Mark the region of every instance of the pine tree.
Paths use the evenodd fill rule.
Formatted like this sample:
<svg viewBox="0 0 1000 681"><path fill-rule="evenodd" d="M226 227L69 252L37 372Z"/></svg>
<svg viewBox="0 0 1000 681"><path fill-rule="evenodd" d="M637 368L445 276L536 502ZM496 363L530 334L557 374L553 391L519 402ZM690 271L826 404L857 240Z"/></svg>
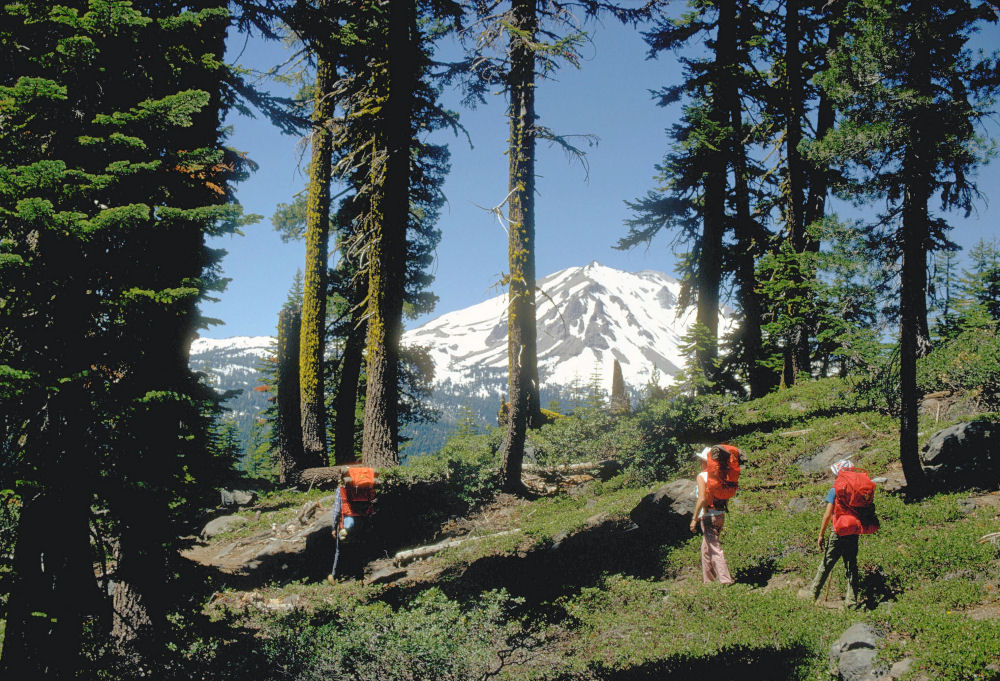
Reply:
<svg viewBox="0 0 1000 681"><path fill-rule="evenodd" d="M313 98L311 145L312 151L309 167L308 195L305 219L306 261L299 352L299 366L303 451L307 467L327 465L326 437L325 367L328 248L330 225L330 207L332 144L331 125L335 107L335 100L332 92L336 75L331 46L320 36L312 44L317 58L316 75ZM331 2L320 0L317 8L319 16L325 19ZM327 26L329 22L323 21L319 26Z"/></svg>
<svg viewBox="0 0 1000 681"><path fill-rule="evenodd" d="M928 0L895 3L861 0L851 6L851 28L820 80L843 114L843 120L827 137L819 149L849 164L854 177L852 196L885 200L886 208L879 224L891 226L890 235L900 262L900 391L901 395L900 456L909 491L919 497L926 485L917 453L917 412L916 359L931 350L928 324L926 264L928 253L948 244L948 222L931 214L930 201L937 193L943 210L970 210L976 194L970 171L980 162L973 125L985 116L999 86L995 59L974 60L967 43L981 21L996 21L996 10L982 4Z"/></svg>
<svg viewBox="0 0 1000 681"><path fill-rule="evenodd" d="M25 457L4 472L15 475L23 501L21 536L35 535L18 545L16 597L9 602L2 668L14 678L69 678L83 667L79 649L84 613L97 613L88 522L94 507L108 509L117 529L117 569L112 640L119 653L137 664L154 655L172 596L168 577L169 543L182 514L199 504L225 463L204 454L215 397L187 368L188 348L201 321L195 305L204 295L225 285L216 268L221 253L205 248L205 234L227 234L243 222L227 185L246 167L241 158L223 147L220 130L224 85L231 76L221 60L229 17L226 6L206 1L186 10L151 2L120 3L97 0L59 4L26 2L0 8L0 98L6 129L0 141L0 214L4 223L2 315L5 331L0 346L3 411L22 415L3 439L25 440ZM56 506L62 519L46 518Z"/></svg>
<svg viewBox="0 0 1000 681"><path fill-rule="evenodd" d="M628 413L630 410L630 405L629 398L626 392L626 388L620 363L616 358L613 363L612 384L612 388L609 403L609 410L615 413Z"/></svg>
<svg viewBox="0 0 1000 681"><path fill-rule="evenodd" d="M283 483L296 483L299 475L307 466L302 443L301 426L299 374L299 349L301 313L298 303L288 302L280 309L277 333L277 341L275 389L276 415L273 429L275 434L275 447L279 468L279 481Z"/></svg>

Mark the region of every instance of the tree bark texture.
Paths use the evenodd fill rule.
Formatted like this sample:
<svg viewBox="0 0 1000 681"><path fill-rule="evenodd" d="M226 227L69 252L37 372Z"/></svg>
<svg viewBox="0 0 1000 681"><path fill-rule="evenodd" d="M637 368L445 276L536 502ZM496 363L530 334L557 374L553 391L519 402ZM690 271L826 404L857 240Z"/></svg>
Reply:
<svg viewBox="0 0 1000 681"><path fill-rule="evenodd" d="M508 200L509 222L508 234L509 284L508 317L508 399L509 407L506 436L502 452L501 484L504 490L522 493L521 470L527 429L532 422L540 423L536 337L534 234L535 140L534 120L535 54L523 37L511 35L509 49L511 62L508 87L510 136L508 153L510 194ZM513 24L528 39L533 39L537 30L537 10L534 0L515 0L512 4Z"/></svg>
<svg viewBox="0 0 1000 681"><path fill-rule="evenodd" d="M358 319L344 341L344 347L340 362L340 376L334 400L335 412L334 436L335 466L355 461L355 416L361 367L365 342L366 325Z"/></svg>
<svg viewBox="0 0 1000 681"><path fill-rule="evenodd" d="M759 363L763 353L762 322L763 306L756 290L757 282L755 267L757 256L761 250L764 231L752 217L750 206L750 196L747 179L748 167L745 146L742 142L742 107L738 96L731 96L731 124L733 129L732 150L736 217L734 228L737 246L735 260L738 294L743 315L743 322L741 331L743 352L751 399L765 395L773 385L773 373Z"/></svg>
<svg viewBox="0 0 1000 681"><path fill-rule="evenodd" d="M362 461L369 467L388 467L398 465L398 374L407 243L406 236L409 215L411 115L415 57L415 7L411 1L388 3L388 92L380 129L376 134L375 153L385 153L385 164L374 163L372 173L385 173L372 183L383 187L374 193L369 217L371 238L368 262L368 302L367 382Z"/></svg>
<svg viewBox="0 0 1000 681"><path fill-rule="evenodd" d="M919 460L918 443L918 417L919 397L916 379L916 359L926 354L930 346L927 324L926 293L926 263L929 237L928 206L931 190L933 159L926 143L925 126L932 125L931 117L922 110L915 114L903 161L902 174L905 182L902 212L902 223L899 235L901 251L900 334L900 386L901 396L900 441L900 459L909 495L921 496L925 490L926 480ZM909 71L914 89L921 94L931 95L928 67L929 56L919 37L921 33L918 21L914 43L917 47Z"/></svg>
<svg viewBox="0 0 1000 681"><path fill-rule="evenodd" d="M702 236L698 245L698 302L695 321L706 333L707 344L698 343L696 359L702 373L711 380L715 375L718 350L718 322L722 273L722 257L727 179L727 161L724 145L711 155L704 179ZM734 76L736 33L736 17L735 0L722 0L719 4L719 15L716 41L710 117L720 130L729 122L730 110L725 82Z"/></svg>
<svg viewBox="0 0 1000 681"><path fill-rule="evenodd" d="M803 139L802 122L804 107L804 99L807 95L802 78L802 55L800 49L800 10L801 0L787 0L785 15L785 49L786 83L784 95L784 112L786 120L787 190L785 205L786 227L794 254L802 255L810 250L810 239L806 231L805 212L805 193L806 165L799 147ZM787 386L793 385L798 373L810 373L810 330L806 321L802 319L792 326L786 348L788 355L783 383ZM795 284L792 295L800 299L806 298L809 294L805 285L812 272L804 269L806 263L801 259L792 273L792 279Z"/></svg>
<svg viewBox="0 0 1000 681"><path fill-rule="evenodd" d="M285 305L279 313L277 341L276 414L276 440L279 469L279 481L283 483L295 483L299 471L307 467L303 462L300 407L299 370L299 352L301 313L297 305Z"/></svg>
<svg viewBox="0 0 1000 681"><path fill-rule="evenodd" d="M332 137L328 124L334 113L334 101L330 94L336 75L334 66L324 54L318 60L315 88L316 102L313 113L312 151L310 163L306 221L306 258L303 286L302 320L300 329L299 374L303 467L315 467L327 464L324 369L326 328L327 270L329 229Z"/></svg>

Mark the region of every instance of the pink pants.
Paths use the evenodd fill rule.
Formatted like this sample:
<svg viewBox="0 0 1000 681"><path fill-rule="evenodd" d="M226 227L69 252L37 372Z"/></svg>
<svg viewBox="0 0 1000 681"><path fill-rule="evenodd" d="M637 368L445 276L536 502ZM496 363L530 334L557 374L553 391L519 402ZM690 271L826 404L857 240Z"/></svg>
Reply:
<svg viewBox="0 0 1000 681"><path fill-rule="evenodd" d="M706 516L699 519L703 535L703 540L701 546L701 560L704 583L718 581L723 584L729 584L733 583L719 538L719 533L724 525L724 515Z"/></svg>

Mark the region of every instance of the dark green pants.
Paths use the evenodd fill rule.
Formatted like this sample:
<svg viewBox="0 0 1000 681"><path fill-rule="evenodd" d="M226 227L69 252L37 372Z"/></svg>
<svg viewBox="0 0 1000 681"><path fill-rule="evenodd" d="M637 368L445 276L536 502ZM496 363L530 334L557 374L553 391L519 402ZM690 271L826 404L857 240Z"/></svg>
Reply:
<svg viewBox="0 0 1000 681"><path fill-rule="evenodd" d="M824 584L838 559L843 559L846 580L845 597L844 602L847 607L856 607L859 587L859 577L857 565L858 541L858 535L851 535L843 537L831 533L826 549L811 586L813 600L817 599Z"/></svg>

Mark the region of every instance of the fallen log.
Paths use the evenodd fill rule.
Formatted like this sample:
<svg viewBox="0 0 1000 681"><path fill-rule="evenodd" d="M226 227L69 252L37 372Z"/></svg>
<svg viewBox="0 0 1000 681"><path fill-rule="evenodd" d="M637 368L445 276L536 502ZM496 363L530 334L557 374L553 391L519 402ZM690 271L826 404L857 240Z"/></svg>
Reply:
<svg viewBox="0 0 1000 681"><path fill-rule="evenodd" d="M335 487L343 483L348 483L352 482L351 477L347 475L348 469L356 465L344 465L340 466L307 468L303 470L299 478L298 487L313 488ZM376 477L376 485L379 483Z"/></svg>
<svg viewBox="0 0 1000 681"><path fill-rule="evenodd" d="M537 464L527 463L522 464L522 472L536 475L543 478L551 478L584 472L592 473L597 477L605 479L620 471L621 465L618 461L609 459L595 462L586 462L548 466L541 466Z"/></svg>
<svg viewBox="0 0 1000 681"><path fill-rule="evenodd" d="M514 529L488 535L471 536L447 540L433 544L397 552L393 558L393 565L402 566L419 559L431 556L451 548L473 541L497 537L510 535L523 531L519 528Z"/></svg>

